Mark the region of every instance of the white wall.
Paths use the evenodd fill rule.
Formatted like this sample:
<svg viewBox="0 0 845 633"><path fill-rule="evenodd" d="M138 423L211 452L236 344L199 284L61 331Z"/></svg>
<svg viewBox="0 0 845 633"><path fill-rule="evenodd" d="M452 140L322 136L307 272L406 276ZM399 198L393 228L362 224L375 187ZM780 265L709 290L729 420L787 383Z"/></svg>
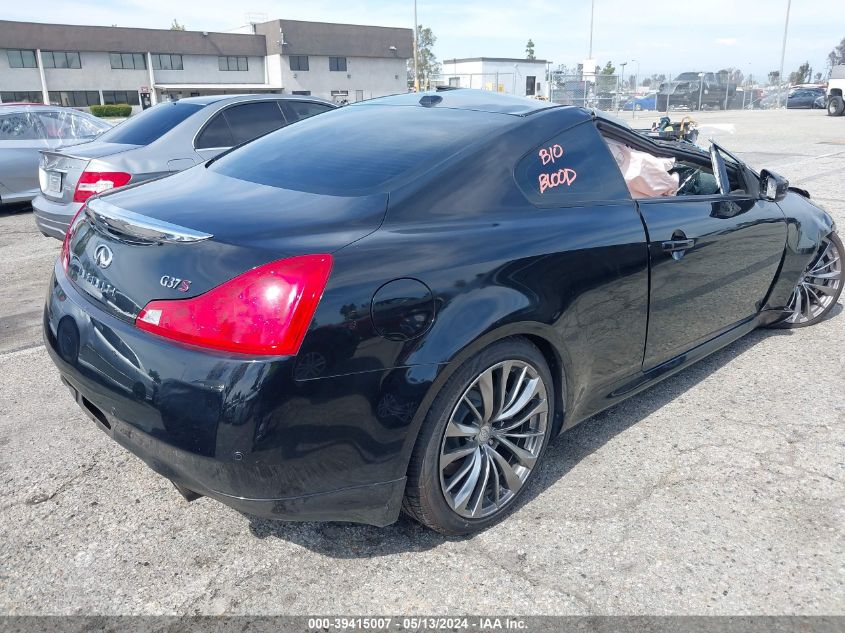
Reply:
<svg viewBox="0 0 845 633"><path fill-rule="evenodd" d="M365 99L407 92L406 62L402 59L390 58L347 57L347 72L329 70L329 56L310 56L309 57L309 71L291 71L288 56L272 56L280 59L281 81L286 93L297 91L310 91L313 96L330 99L332 91L349 91L348 100L353 103L356 99L356 91L362 91ZM275 62L271 62L268 66L270 70L270 82L274 83L274 73Z"/></svg>
<svg viewBox="0 0 845 633"><path fill-rule="evenodd" d="M484 60L453 63L443 63L441 67L441 83L448 85L450 78L457 77L460 83L460 87L491 90L496 90L497 84L500 92L522 96L526 95L526 76L535 76L535 84L540 83L540 90L535 94L547 97L548 91L545 80L546 70L546 63L516 62L507 61L501 62Z"/></svg>
<svg viewBox="0 0 845 633"><path fill-rule="evenodd" d="M10 68L8 62L8 57L5 49L0 49L0 91L34 91L41 92L41 85L39 72L38 68Z"/></svg>
<svg viewBox="0 0 845 633"><path fill-rule="evenodd" d="M265 82L264 57L248 56L248 71L220 71L218 57L209 55L182 55L183 70L163 70L157 69L153 70L156 83L169 84L186 84L190 83L225 84L243 83L248 84L260 84Z"/></svg>

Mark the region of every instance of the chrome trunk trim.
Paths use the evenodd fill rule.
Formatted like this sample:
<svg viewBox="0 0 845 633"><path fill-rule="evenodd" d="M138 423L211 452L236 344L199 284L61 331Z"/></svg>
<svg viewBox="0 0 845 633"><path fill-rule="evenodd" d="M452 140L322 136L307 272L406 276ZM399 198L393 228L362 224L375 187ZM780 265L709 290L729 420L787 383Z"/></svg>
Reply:
<svg viewBox="0 0 845 633"><path fill-rule="evenodd" d="M196 242L211 239L213 235L132 212L98 198L94 198L87 203L86 214L95 223L104 225L117 233L151 241L162 242Z"/></svg>

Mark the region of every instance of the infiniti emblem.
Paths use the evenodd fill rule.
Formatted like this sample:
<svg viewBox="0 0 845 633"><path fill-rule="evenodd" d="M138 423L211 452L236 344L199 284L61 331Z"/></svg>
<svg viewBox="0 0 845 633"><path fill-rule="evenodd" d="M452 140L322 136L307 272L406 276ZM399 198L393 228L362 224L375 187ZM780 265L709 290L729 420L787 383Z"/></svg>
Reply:
<svg viewBox="0 0 845 633"><path fill-rule="evenodd" d="M95 248L94 259L95 263L101 268L105 269L112 263L113 255L112 251L108 246L101 244Z"/></svg>

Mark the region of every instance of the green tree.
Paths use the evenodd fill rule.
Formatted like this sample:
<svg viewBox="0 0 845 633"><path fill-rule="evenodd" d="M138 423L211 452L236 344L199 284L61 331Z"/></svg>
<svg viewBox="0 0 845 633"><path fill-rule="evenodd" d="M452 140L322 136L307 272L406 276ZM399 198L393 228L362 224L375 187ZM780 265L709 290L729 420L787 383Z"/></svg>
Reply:
<svg viewBox="0 0 845 633"><path fill-rule="evenodd" d="M614 75L615 73L615 66L612 65L612 62L608 61L603 69L601 69L600 74L605 75Z"/></svg>
<svg viewBox="0 0 845 633"><path fill-rule="evenodd" d="M800 84L809 81L811 75L810 62L806 61L799 66L798 70L791 73L789 77L789 84Z"/></svg>
<svg viewBox="0 0 845 633"><path fill-rule="evenodd" d="M429 88L432 78L439 74L441 66L433 52L433 47L437 39L434 35L431 28L418 25L417 46L417 63L419 75L419 84L421 89ZM413 60L409 60L407 69L409 84L410 86L414 85L414 65Z"/></svg>
<svg viewBox="0 0 845 633"><path fill-rule="evenodd" d="M838 65L845 64L845 38L843 38L839 44L829 53L828 60L829 72L834 66Z"/></svg>
<svg viewBox="0 0 845 633"><path fill-rule="evenodd" d="M532 60L536 59L535 52L535 46L533 40L529 39L526 45L526 49L525 50L527 59Z"/></svg>
<svg viewBox="0 0 845 633"><path fill-rule="evenodd" d="M170 30L175 31L185 31L186 29L185 25L181 24L174 18L170 27Z"/></svg>
<svg viewBox="0 0 845 633"><path fill-rule="evenodd" d="M780 77L780 72L775 70L774 71L770 71L768 74L768 78L769 84L774 84L779 83Z"/></svg>

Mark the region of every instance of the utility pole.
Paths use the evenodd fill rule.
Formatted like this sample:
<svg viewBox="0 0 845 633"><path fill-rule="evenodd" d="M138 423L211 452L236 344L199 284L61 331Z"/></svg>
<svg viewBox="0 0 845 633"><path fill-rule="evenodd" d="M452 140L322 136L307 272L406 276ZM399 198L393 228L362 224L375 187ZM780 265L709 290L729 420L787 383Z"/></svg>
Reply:
<svg viewBox="0 0 845 633"><path fill-rule="evenodd" d="M414 0L414 82L415 92L419 92L420 86L418 70L418 60L419 52L417 14L417 1Z"/></svg>
<svg viewBox="0 0 845 633"><path fill-rule="evenodd" d="M593 41L593 34L594 12L594 8L595 0L591 0L591 12L590 29L589 46L588 59L592 59Z"/></svg>
<svg viewBox="0 0 845 633"><path fill-rule="evenodd" d="M781 103L781 87L783 80L784 66L785 52L791 4L791 0L787 0L787 9L785 22L780 65L780 70L778 80L777 106L780 107Z"/></svg>

